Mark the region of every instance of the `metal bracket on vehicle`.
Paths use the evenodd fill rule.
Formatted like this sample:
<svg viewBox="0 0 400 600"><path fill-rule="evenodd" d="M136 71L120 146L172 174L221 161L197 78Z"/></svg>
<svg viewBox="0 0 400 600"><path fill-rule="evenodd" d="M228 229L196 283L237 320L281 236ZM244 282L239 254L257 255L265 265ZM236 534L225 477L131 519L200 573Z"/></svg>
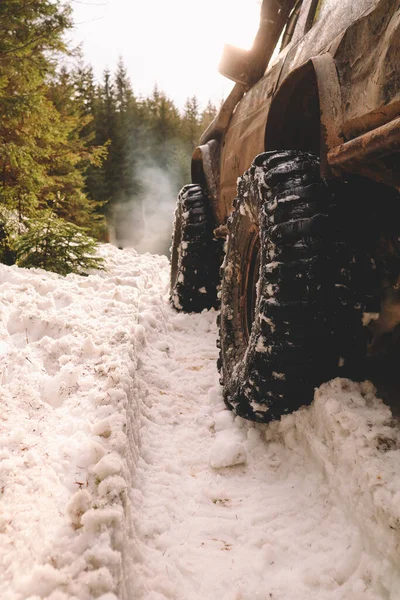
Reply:
<svg viewBox="0 0 400 600"><path fill-rule="evenodd" d="M387 156L395 155L400 152L400 117L387 123L336 147L332 148L328 153L328 163L333 170L355 172L372 178L377 181L392 185L400 190L400 174L393 164L390 169L382 160Z"/></svg>
<svg viewBox="0 0 400 600"><path fill-rule="evenodd" d="M327 155L330 149L340 144L343 140L340 136L340 128L342 121L342 106L340 88L337 71L333 57L328 53L311 58L317 80L320 108L321 138L321 150L320 154L321 164L321 175L325 177L329 176L329 163L327 159Z"/></svg>

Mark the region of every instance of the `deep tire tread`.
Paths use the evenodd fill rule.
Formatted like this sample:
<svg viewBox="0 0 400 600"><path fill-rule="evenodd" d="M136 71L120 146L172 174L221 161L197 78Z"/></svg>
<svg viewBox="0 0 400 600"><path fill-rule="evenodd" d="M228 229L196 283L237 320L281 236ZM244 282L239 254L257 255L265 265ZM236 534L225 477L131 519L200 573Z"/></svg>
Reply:
<svg viewBox="0 0 400 600"><path fill-rule="evenodd" d="M365 355L367 333L362 324L363 311L379 305L374 262L366 252L354 249L340 222L340 212L335 198L320 178L318 157L299 151L280 152L260 154L239 182L235 210L229 221L230 239L226 261L230 264L241 256L240 249L235 249L236 240L240 239L241 215L248 212L248 198L253 193L253 205L258 204L261 249L260 292L250 339L246 343L236 332L240 319L233 323L231 306L238 284L230 277L222 282L221 331L221 350L219 364L222 374L225 402L238 415L255 421L268 422L311 402L314 388L326 380L346 372L338 366L343 363L351 367Z"/></svg>
<svg viewBox="0 0 400 600"><path fill-rule="evenodd" d="M182 188L178 196L178 201L175 216L174 235L173 240L170 297L171 303L176 309L186 312L200 312L205 309L216 308L219 303L216 292L220 282L219 270L222 257L222 241L213 239L213 231L214 225L209 206L209 200L206 192L199 184L188 184Z"/></svg>

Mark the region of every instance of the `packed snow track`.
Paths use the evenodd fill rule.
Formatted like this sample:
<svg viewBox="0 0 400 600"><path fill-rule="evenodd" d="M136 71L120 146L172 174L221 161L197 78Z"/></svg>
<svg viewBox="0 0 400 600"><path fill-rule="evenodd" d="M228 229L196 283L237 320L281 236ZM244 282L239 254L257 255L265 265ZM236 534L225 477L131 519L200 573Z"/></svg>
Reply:
<svg viewBox="0 0 400 600"><path fill-rule="evenodd" d="M39 270L26 270L0 265L1 316L0 337L1 414L0 487L0 575L2 600L255 600L399 600L400 591L400 432L388 408L376 397L371 383L356 384L343 379L329 382L316 391L314 404L269 425L253 424L233 415L224 405L216 371L216 312L189 315L178 313L168 305L168 259L105 246L100 250L107 262L107 272L96 272L86 278L72 275L65 278Z"/></svg>

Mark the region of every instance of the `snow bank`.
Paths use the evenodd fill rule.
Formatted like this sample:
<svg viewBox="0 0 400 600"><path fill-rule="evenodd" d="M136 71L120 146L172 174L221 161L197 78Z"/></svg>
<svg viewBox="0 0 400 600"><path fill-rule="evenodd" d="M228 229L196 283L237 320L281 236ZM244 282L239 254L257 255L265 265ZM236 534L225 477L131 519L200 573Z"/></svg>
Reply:
<svg viewBox="0 0 400 600"><path fill-rule="evenodd" d="M310 411L310 418L299 417L303 423L298 427L304 430L311 451L325 470L332 489L337 491L339 497L362 532L364 540L372 551L388 561L384 566L393 598L400 594L399 558L400 554L400 432L398 421L392 418L391 411L375 394L374 386L368 382L359 384L344 380L336 380L323 385L317 392L314 404ZM382 576L382 572L374 575Z"/></svg>
<svg viewBox="0 0 400 600"><path fill-rule="evenodd" d="M280 440L285 446L295 452L302 446L308 451L318 467L322 470L329 486L331 496L335 498L336 504L344 509L348 518L362 534L363 551L369 555L368 571L371 585L382 592L382 598L400 599L400 431L397 420L393 419L390 409L377 397L375 387L369 381L359 384L343 379L337 379L323 385L316 392L312 406L300 410L267 427L265 431L265 439L270 443ZM345 560L337 569L337 578L339 582L345 581L349 571L355 566ZM353 558L358 564L361 560L361 551Z"/></svg>
<svg viewBox="0 0 400 600"><path fill-rule="evenodd" d="M88 598L115 599L124 576L124 552L135 555L135 535L129 527L130 500L127 491L131 484L139 445L140 382L136 378L138 348L146 344L146 331L155 327L158 321L151 306L161 304L167 261L165 257L138 256L134 251L121 251L105 245L101 251L108 263L108 272L97 272L87 277L70 275L66 278L39 270L27 270L0 265L0 375L1 379L0 484L1 495L0 550L2 600Z"/></svg>

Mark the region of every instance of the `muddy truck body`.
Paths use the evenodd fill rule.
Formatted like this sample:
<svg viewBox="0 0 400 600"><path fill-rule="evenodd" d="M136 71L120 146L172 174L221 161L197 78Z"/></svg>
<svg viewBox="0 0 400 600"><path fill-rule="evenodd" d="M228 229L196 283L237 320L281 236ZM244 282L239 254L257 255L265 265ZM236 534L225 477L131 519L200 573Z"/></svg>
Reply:
<svg viewBox="0 0 400 600"><path fill-rule="evenodd" d="M171 259L171 300L176 309L190 312L212 307L220 308L219 323L220 371L226 405L242 417L266 423L311 402L315 387L337 375L361 379L376 371L378 379L383 365L400 368L400 193L400 0L264 0L261 7L260 25L251 51L225 46L219 71L236 83L192 155L192 183L184 187L178 196Z"/></svg>

